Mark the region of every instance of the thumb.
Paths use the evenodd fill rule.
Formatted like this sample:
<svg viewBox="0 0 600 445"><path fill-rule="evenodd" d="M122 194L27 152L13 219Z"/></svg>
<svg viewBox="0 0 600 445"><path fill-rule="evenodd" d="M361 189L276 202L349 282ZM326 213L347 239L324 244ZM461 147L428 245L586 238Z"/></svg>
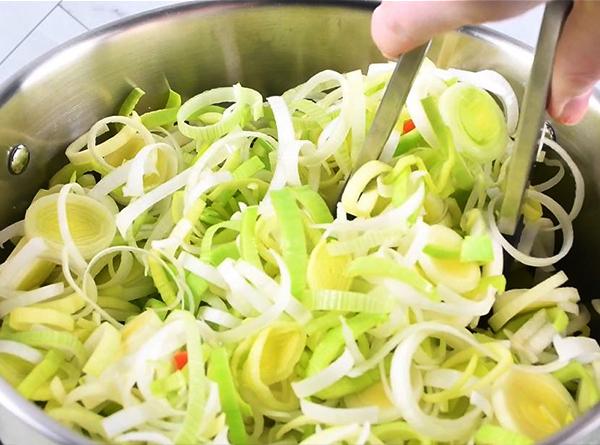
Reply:
<svg viewBox="0 0 600 445"><path fill-rule="evenodd" d="M448 0L446 1L384 1L373 13L371 30L374 41L382 52L390 58L394 58L405 52L422 44L437 34L456 29L464 25L482 23L486 21L493 21L515 16L538 5L540 1L513 1L491 0L487 1L469 0Z"/></svg>
<svg viewBox="0 0 600 445"><path fill-rule="evenodd" d="M566 22L558 45L552 80L550 98L548 110L552 117L564 124L571 125L580 121L587 110L588 102L593 90L594 85L600 77L600 57L598 57L598 45L600 41L600 2L592 1L576 1Z"/></svg>

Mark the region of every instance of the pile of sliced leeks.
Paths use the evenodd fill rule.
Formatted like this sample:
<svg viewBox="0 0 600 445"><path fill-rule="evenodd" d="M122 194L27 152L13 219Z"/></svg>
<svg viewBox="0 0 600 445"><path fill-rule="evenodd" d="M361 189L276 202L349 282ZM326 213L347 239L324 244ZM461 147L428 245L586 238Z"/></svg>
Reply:
<svg viewBox="0 0 600 445"><path fill-rule="evenodd" d="M589 336L589 314L564 274L552 266L568 252L573 240L572 221L580 210L584 194L582 176L565 150L549 139L537 159L555 173L529 189L523 213L525 226L516 249L501 236L494 221L518 116L518 102L508 82L494 71L441 70L426 60L381 158L367 163L350 179L334 217L328 210L363 143L393 66L376 63L367 74L324 71L280 96L266 98L239 85L206 91L185 102L172 90L163 109L141 114L135 108L144 92L134 88L116 115L102 119L65 150L69 161L36 196L22 221L0 231L0 242L16 245L0 269L0 375L54 418L93 439L108 443L197 444L469 443L478 445L531 444L562 428L599 401L600 347ZM507 290L503 272L503 249L535 275L535 287ZM564 177L565 165L575 180L575 198L568 212L546 193Z"/></svg>

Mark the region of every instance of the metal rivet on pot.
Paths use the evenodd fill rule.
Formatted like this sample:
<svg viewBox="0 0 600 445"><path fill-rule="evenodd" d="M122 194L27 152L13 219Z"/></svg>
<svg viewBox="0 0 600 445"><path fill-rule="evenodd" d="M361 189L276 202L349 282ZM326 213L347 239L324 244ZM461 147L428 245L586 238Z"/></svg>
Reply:
<svg viewBox="0 0 600 445"><path fill-rule="evenodd" d="M556 132L550 123L546 121L545 123L544 121L544 136L551 140L556 142Z"/></svg>
<svg viewBox="0 0 600 445"><path fill-rule="evenodd" d="M30 159L30 154L29 150L25 145L21 144L16 144L9 148L8 153L8 170L10 174L15 175L19 175L25 171L29 163Z"/></svg>

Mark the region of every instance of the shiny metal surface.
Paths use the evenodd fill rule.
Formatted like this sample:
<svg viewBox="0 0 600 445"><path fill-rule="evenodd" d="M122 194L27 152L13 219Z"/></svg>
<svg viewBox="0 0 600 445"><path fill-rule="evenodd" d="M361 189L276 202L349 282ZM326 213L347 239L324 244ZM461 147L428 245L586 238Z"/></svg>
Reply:
<svg viewBox="0 0 600 445"><path fill-rule="evenodd" d="M429 42L403 55L398 61L392 74L365 140L363 148L360 152L356 164L352 166L354 172L368 161L378 159L396 123L407 98L411 87L429 46Z"/></svg>
<svg viewBox="0 0 600 445"><path fill-rule="evenodd" d="M15 175L19 175L23 173L27 167L29 163L30 159L30 154L29 150L24 144L18 144L13 146L8 149L7 160L7 167L10 174Z"/></svg>
<svg viewBox="0 0 600 445"><path fill-rule="evenodd" d="M98 119L113 112L134 84L150 93L141 104L146 107L158 105L167 93L167 83L187 97L205 88L240 82L268 94L278 93L325 68L347 71L367 67L369 63L383 60L370 40L370 11L374 3L351 1L269 3L265 2L206 2L186 4L135 17L86 35L35 61L9 82L0 86L0 165L6 166L8 147L23 142L32 151L30 165L22 175L12 177L5 168L0 168L0 227L20 219L34 193L65 160L62 154L67 143L87 130ZM597 229L600 213L600 160L600 103L597 95L591 100L591 111L577 127L555 126L559 142L568 150L582 169L587 189L585 206L575 224L576 238L572 252L560 265L579 289L583 298L597 298L598 274L589 272L588 265L600 263L600 234ZM469 69L495 69L507 77L521 98L531 63L531 51L506 37L482 28L466 28L433 41L429 54L439 66ZM37 407L21 398L16 391L0 378L0 425L5 425L8 411L57 444L85 444L82 437L51 420ZM571 444L598 443L593 434L600 434L600 405L545 444ZM568 207L572 199L572 184L567 184L558 196ZM33 435L21 438L24 444L37 443Z"/></svg>
<svg viewBox="0 0 600 445"><path fill-rule="evenodd" d="M498 225L501 232L510 235L514 235L520 215L523 198L528 185L534 160L539 147L539 143L544 131L543 124L555 54L561 30L572 6L572 1L556 0L546 4L532 65L523 100L521 106L519 122L516 134L513 153L509 162L504 193L500 210Z"/></svg>

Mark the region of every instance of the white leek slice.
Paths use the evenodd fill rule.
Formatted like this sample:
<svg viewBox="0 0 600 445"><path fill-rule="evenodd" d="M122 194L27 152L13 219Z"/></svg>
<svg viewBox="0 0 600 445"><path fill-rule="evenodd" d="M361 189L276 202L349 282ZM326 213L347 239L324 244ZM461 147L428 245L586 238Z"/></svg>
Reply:
<svg viewBox="0 0 600 445"><path fill-rule="evenodd" d="M283 298L287 301L287 306L284 311L302 325L306 324L312 317L312 313L292 295L281 296L287 290L263 271L258 269L251 264L244 261L239 260L236 265L237 271L256 288L262 290L267 296L271 300L276 303Z"/></svg>
<svg viewBox="0 0 600 445"><path fill-rule="evenodd" d="M351 94L349 107L353 111L350 117L351 127L351 133L352 137L351 141L350 158L353 165L356 163L358 155L363 146L366 134L366 107L364 91L364 78L361 70L356 70L346 74L349 87L349 93Z"/></svg>
<svg viewBox="0 0 600 445"><path fill-rule="evenodd" d="M490 310L494 302L494 293L488 293L481 301L475 301L463 297L448 288L438 287L436 290L444 300L443 302L432 301L428 296L403 283L393 280L386 279L383 283L385 288L392 294L397 301L408 307L419 308L437 313L455 317L464 316L471 318L486 315Z"/></svg>
<svg viewBox="0 0 600 445"><path fill-rule="evenodd" d="M566 275L561 271L521 294L516 298L507 299L506 303L503 299L496 302L501 304L495 307L493 316L489 320L489 324L494 330L498 330L513 317L528 308L536 307L534 305L548 293L565 283L568 279Z"/></svg>
<svg viewBox="0 0 600 445"><path fill-rule="evenodd" d="M2 265L0 269L0 282L4 288L11 290L33 290L45 281L55 267L54 263L47 260L53 257L51 250L43 239L38 237L30 239L24 237L19 242L7 260Z"/></svg>
<svg viewBox="0 0 600 445"><path fill-rule="evenodd" d="M227 298L228 302L234 309L245 317L250 317L260 313L264 313L271 305L269 299L258 290L253 287L243 278L240 275L235 268L233 260L226 258L217 268L217 269L227 284L229 291Z"/></svg>
<svg viewBox="0 0 600 445"><path fill-rule="evenodd" d="M346 345L346 349L351 355L355 363L361 363L365 361L365 359L357 344L356 343L354 335L345 318L340 315L340 321L342 325L342 334ZM350 376L350 372L347 372L348 376Z"/></svg>
<svg viewBox="0 0 600 445"><path fill-rule="evenodd" d="M153 310L146 310L139 315L128 321L121 332L123 348L126 353L133 352L143 344L150 335L161 327L162 322Z"/></svg>
<svg viewBox="0 0 600 445"><path fill-rule="evenodd" d="M0 340L0 353L13 355L18 357L31 363L36 364L42 361L43 355L36 349L25 344L19 342L7 340Z"/></svg>
<svg viewBox="0 0 600 445"><path fill-rule="evenodd" d="M204 321L213 323L222 326L229 328L233 328L239 326L242 322L239 318L235 317L226 311L208 306L204 306L199 309L198 314L198 318L203 319Z"/></svg>
<svg viewBox="0 0 600 445"><path fill-rule="evenodd" d="M3 317L16 308L26 306L48 300L63 294L64 290L64 283L54 283L29 291L16 291L9 289L0 289L0 298L5 298L5 300L0 302L0 317Z"/></svg>
<svg viewBox="0 0 600 445"><path fill-rule="evenodd" d="M369 217L377 199L378 195L374 193L375 201L366 205L360 197L367 193L367 187L369 183L380 175L391 170L390 166L383 162L375 160L371 160L360 167L350 178L347 184L341 199L342 204L346 212L355 216L362 217Z"/></svg>
<svg viewBox="0 0 600 445"><path fill-rule="evenodd" d="M564 161L566 163L572 174L575 182L575 196L572 207L569 213L569 217L572 221L577 217L582 207L585 193L585 184L582 173L566 150L553 140L548 138L544 138L543 143L556 152Z"/></svg>
<svg viewBox="0 0 600 445"><path fill-rule="evenodd" d="M387 62L379 63L373 63L368 66L367 71L367 77L371 77L383 75L387 74L389 77L393 71L396 65L392 60Z"/></svg>
<svg viewBox="0 0 600 445"><path fill-rule="evenodd" d="M131 169L131 161L129 161L114 169L103 177L89 192L88 196L94 199L99 200L126 183Z"/></svg>
<svg viewBox="0 0 600 445"><path fill-rule="evenodd" d="M350 424L352 425L338 426L325 429L316 432L302 441L299 445L335 444L340 443L355 443L351 440L356 438L361 433L361 428L359 424Z"/></svg>
<svg viewBox="0 0 600 445"><path fill-rule="evenodd" d="M294 127L288 107L282 97L276 96L267 98L267 100L272 110L277 128L279 147L277 159L277 163L269 190L277 190L287 184L296 186L301 184L298 172L298 156L302 143L296 140Z"/></svg>
<svg viewBox="0 0 600 445"><path fill-rule="evenodd" d="M6 227L0 231L0 248L3 248L5 242L15 238L24 236L25 232L25 228L23 219Z"/></svg>
<svg viewBox="0 0 600 445"><path fill-rule="evenodd" d="M350 351L346 349L342 355L321 371L311 376L299 381L293 382L292 387L296 395L300 398L308 397L330 386L345 376L351 370L354 365L354 360Z"/></svg>
<svg viewBox="0 0 600 445"><path fill-rule="evenodd" d="M133 197L140 196L144 192L166 181L172 177L177 173L177 156L173 149L170 145L163 143L155 143L147 146L141 149L133 158L122 165L116 168L102 178L94 187L90 193L90 196L98 199L125 184L123 191L124 196Z"/></svg>
<svg viewBox="0 0 600 445"><path fill-rule="evenodd" d="M356 218L350 221L342 220L338 217L332 224L316 225L316 227L325 228L331 233L339 233L359 231L382 230L390 229L394 228L400 232L408 231L406 225L407 219L422 207L425 196L425 185L421 180L415 192L403 203L398 207L370 218ZM341 204L338 208L338 212L342 208Z"/></svg>
<svg viewBox="0 0 600 445"><path fill-rule="evenodd" d="M300 157L300 164L308 166L317 165L335 153L343 143L349 133L351 125L352 110L350 87L349 83L345 76L332 70L325 70L317 74L302 85L294 89L284 93L283 97L288 103L293 104L306 97L319 86L333 82L340 85L341 96L340 113L338 117L331 122L321 134L317 142L316 150L313 153ZM296 110L291 109L292 112Z"/></svg>
<svg viewBox="0 0 600 445"><path fill-rule="evenodd" d="M379 160L386 163L390 163L392 160L400 142L401 137L401 133L394 129L391 134L389 138L385 144L379 157Z"/></svg>
<svg viewBox="0 0 600 445"><path fill-rule="evenodd" d="M128 433L122 434L114 438L113 440L118 443L128 443L132 442L137 443L143 442L144 443L160 445L172 445L173 441L165 435L154 431L135 431Z"/></svg>
<svg viewBox="0 0 600 445"><path fill-rule="evenodd" d="M275 410L288 411L297 407L298 402L289 389L288 379L292 374L306 344L306 336L299 325L294 322L277 322L262 330L254 340L244 364L241 375L241 385L249 389L258 400L262 406ZM279 387L284 391L276 391Z"/></svg>
<svg viewBox="0 0 600 445"><path fill-rule="evenodd" d="M204 262L192 255L186 252L182 252L178 259L184 269L195 274L204 279L212 284L221 288L226 288L227 284L216 267Z"/></svg>
<svg viewBox="0 0 600 445"><path fill-rule="evenodd" d="M461 417L452 419L439 417L425 413L419 404L419 393L416 389L412 373L414 356L423 340L430 336L440 335L450 339L455 339L466 343L487 356L495 357L496 353L485 345L478 342L468 331L437 322L422 322L409 327L403 332L404 338L394 352L390 372L390 384L393 395L393 401L400 411L405 420L418 432L426 436L440 441L459 440L465 440L476 426L481 416L481 412L478 408L468 411Z"/></svg>
<svg viewBox="0 0 600 445"><path fill-rule="evenodd" d="M158 202L174 193L185 185L191 173L190 168L180 173L168 181L162 184L131 203L126 207L113 219L122 236L126 235L129 228L135 219Z"/></svg>
<svg viewBox="0 0 600 445"><path fill-rule="evenodd" d="M345 405L350 408L355 408L367 406L375 406L380 409L381 418L385 414L389 414L399 416L395 407L387 393L382 381L381 381L374 384L362 391L345 397Z"/></svg>
<svg viewBox="0 0 600 445"><path fill-rule="evenodd" d="M131 168L127 183L123 189L124 195L130 197L140 196L144 191L144 175L159 175L158 168L162 165L169 165L171 173L167 179L173 176L177 166L175 157L175 162L170 162L172 157L163 158L159 163L157 148L155 144L145 147L139 151L131 162ZM157 144L157 146L167 150L172 153L172 148L166 144Z"/></svg>
<svg viewBox="0 0 600 445"><path fill-rule="evenodd" d="M291 295L291 281L289 273L282 258L274 252L271 252L275 259L279 268L280 274L280 287L275 293L275 303L268 309L257 317L246 319L244 323L227 331L219 333L218 338L223 342L227 343L239 341L254 334L264 328L278 319L288 306L290 301L293 297Z"/></svg>
<svg viewBox="0 0 600 445"><path fill-rule="evenodd" d="M567 255L573 245L574 237L573 226L569 216L563 208L554 200L548 196L531 189L527 191L527 196L537 200L549 210L556 217L563 232L563 243L559 252L551 256L542 258L526 255L511 245L509 241L500 233L494 215L494 211L499 198L497 197L493 198L488 206L488 221L493 238L514 258L518 261L526 265L538 267L542 267L549 266L557 262Z"/></svg>
<svg viewBox="0 0 600 445"><path fill-rule="evenodd" d="M556 336L553 340L553 344L558 356L558 360L565 362L576 360L582 363L588 363L600 359L600 347L595 339L587 337L564 337Z"/></svg>
<svg viewBox="0 0 600 445"><path fill-rule="evenodd" d="M534 189L540 192L543 192L552 188L556 186L564 178L565 170L563 164L560 160L556 159L551 159L545 158L543 162L546 166L557 167L557 170L554 176L543 182L532 186ZM544 139L545 142L548 139ZM543 150L541 153L545 153Z"/></svg>
<svg viewBox="0 0 600 445"><path fill-rule="evenodd" d="M305 399L301 399L300 404L302 412L305 416L316 421L330 425L339 425L358 424L364 422L374 423L377 422L379 411L378 407L373 406L357 408L333 408L311 402Z"/></svg>
<svg viewBox="0 0 600 445"><path fill-rule="evenodd" d="M244 141L256 139L261 139L271 146L275 148L279 145L276 140L265 133L248 131L232 131L232 132L213 143L190 168L179 174L176 178L185 173L186 175L186 186L184 214L195 204L197 199L205 190L198 194L199 184L202 177L211 177L215 175L212 171L212 169L227 159L236 149L236 145ZM223 177L218 173L227 173L222 171L216 173L219 177ZM169 191L169 195L177 190Z"/></svg>
<svg viewBox="0 0 600 445"><path fill-rule="evenodd" d="M123 409L103 419L102 424L109 438L112 438L137 426L153 420L160 419L177 413L177 411L171 408L165 401L156 400L152 400L127 408Z"/></svg>

